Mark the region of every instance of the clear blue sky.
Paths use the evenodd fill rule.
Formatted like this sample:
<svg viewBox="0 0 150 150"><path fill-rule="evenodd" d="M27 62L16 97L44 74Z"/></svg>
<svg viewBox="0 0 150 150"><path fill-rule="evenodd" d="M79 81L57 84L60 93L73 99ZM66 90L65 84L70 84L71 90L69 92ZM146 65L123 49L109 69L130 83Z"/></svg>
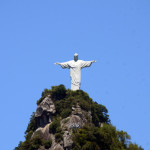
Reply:
<svg viewBox="0 0 150 150"><path fill-rule="evenodd" d="M131 135L132 141L142 146L146 150L150 150L150 58L150 0L75 0L74 1L68 0L43 0L1 0L0 3L0 91L0 102L1 106L0 113L1 114L0 125L1 132L0 136L1 150L11 150L18 145L19 141L24 140L24 132L28 124L30 116L36 109L36 101L39 99L44 88L49 88L55 85L64 84L66 88L70 88L69 70L64 70L52 63L57 62L63 62L73 59L73 55L76 51L79 55L79 58L85 60L91 60L95 59L98 61L89 68L82 70L82 83L81 88L88 93L93 100L106 106L108 110L112 124L116 126L118 130L122 130L126 131Z"/></svg>

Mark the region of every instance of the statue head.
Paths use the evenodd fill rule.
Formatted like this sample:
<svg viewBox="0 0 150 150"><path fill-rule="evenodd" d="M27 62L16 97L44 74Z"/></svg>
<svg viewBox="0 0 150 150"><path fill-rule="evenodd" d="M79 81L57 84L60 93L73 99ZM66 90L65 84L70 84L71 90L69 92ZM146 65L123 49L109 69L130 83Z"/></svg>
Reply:
<svg viewBox="0 0 150 150"><path fill-rule="evenodd" d="M78 54L76 52L74 55L74 61L78 61Z"/></svg>

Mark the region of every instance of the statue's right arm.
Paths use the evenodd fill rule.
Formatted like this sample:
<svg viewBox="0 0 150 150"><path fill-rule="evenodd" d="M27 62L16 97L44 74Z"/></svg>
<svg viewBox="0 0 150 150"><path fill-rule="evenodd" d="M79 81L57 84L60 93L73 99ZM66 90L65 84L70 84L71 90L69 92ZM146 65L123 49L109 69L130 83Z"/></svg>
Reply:
<svg viewBox="0 0 150 150"><path fill-rule="evenodd" d="M56 65L60 65L60 63L56 62L57 63L53 63Z"/></svg>
<svg viewBox="0 0 150 150"><path fill-rule="evenodd" d="M69 62L64 62L60 63L57 62L53 64L60 65L63 69L66 68L70 68Z"/></svg>

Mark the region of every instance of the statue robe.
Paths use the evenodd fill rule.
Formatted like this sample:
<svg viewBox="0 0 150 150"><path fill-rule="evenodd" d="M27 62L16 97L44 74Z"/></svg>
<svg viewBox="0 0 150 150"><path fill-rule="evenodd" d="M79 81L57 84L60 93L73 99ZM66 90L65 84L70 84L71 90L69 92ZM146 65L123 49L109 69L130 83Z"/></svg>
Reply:
<svg viewBox="0 0 150 150"><path fill-rule="evenodd" d="M86 67L90 67L92 63L92 61L85 61L81 60L75 61L73 60L71 61L60 63L59 64L63 69L66 68L70 69L71 85L71 90L78 90L80 89L81 81L81 69Z"/></svg>

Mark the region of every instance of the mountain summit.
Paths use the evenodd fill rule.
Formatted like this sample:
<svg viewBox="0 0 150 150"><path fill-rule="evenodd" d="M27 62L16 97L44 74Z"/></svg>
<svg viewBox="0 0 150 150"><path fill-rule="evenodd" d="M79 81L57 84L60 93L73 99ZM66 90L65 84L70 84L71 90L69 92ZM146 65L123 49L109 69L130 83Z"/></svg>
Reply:
<svg viewBox="0 0 150 150"><path fill-rule="evenodd" d="M36 112L32 114L31 118L26 131L25 132L25 142L20 142L18 146L13 150L144 150L136 144L134 144L130 141L130 137L127 133L123 131L119 131L111 124L108 113L106 107L93 101L85 91L79 90L76 91L68 90L62 85L57 86L52 86L51 90L46 89L42 92L42 96L37 102L37 107Z"/></svg>

